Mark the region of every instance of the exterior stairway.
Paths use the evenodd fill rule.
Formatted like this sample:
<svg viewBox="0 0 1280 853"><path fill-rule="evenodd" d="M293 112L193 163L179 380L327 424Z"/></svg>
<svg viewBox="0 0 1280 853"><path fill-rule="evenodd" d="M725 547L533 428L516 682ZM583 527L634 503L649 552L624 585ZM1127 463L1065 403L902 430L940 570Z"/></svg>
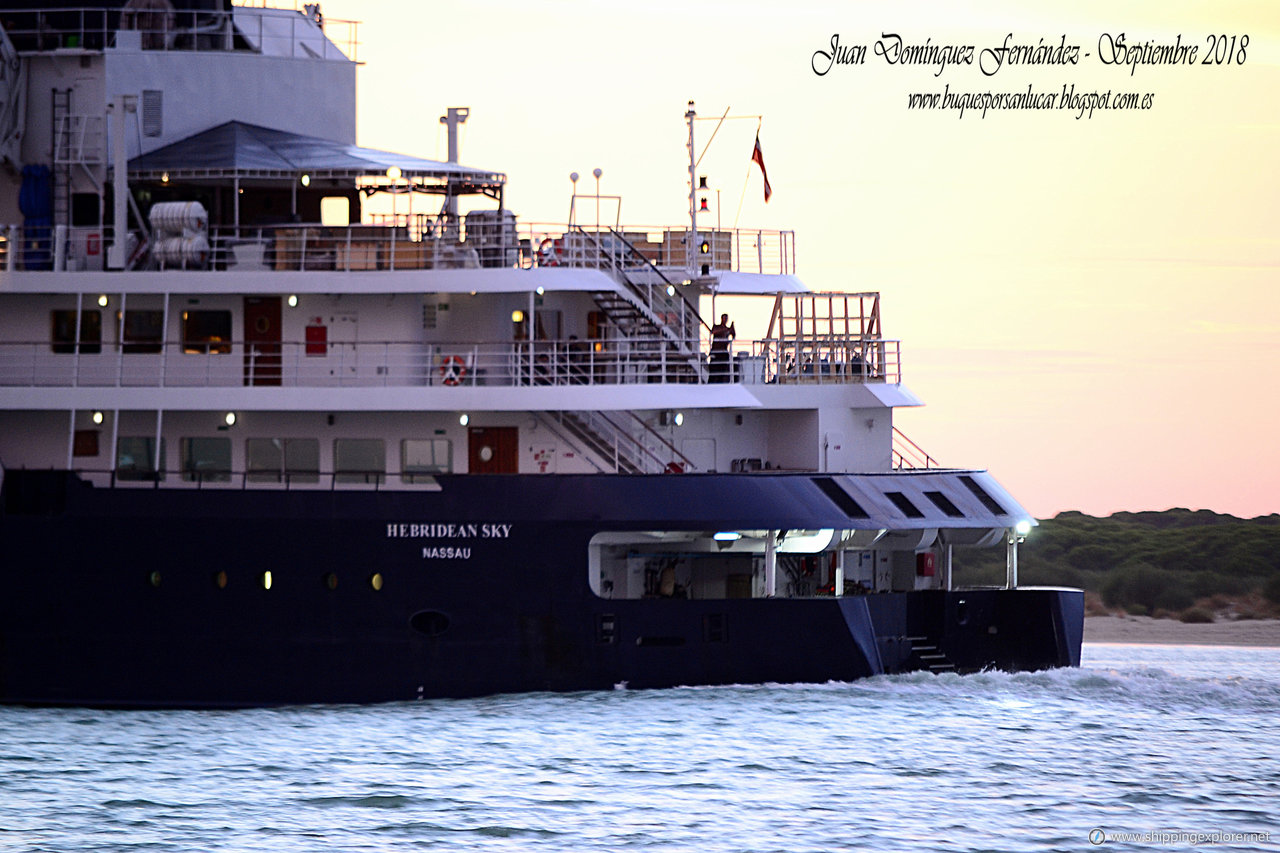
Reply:
<svg viewBox="0 0 1280 853"><path fill-rule="evenodd" d="M696 468L691 461L633 412L554 411L544 413L540 419L559 437L575 447L592 464L602 472L629 474L671 473L692 471Z"/></svg>
<svg viewBox="0 0 1280 853"><path fill-rule="evenodd" d="M669 278L620 234L609 228L608 246L602 245L597 235L578 228L579 239L585 241L599 263L622 287L616 291L600 291L592 294L595 303L617 334L615 345L624 343L631 348L631 360L650 364L657 382L696 382L706 377L699 348L700 332L709 329L692 304L677 290Z"/></svg>
<svg viewBox="0 0 1280 853"><path fill-rule="evenodd" d="M905 638L911 643L912 659L919 664L912 669L919 670L926 670L936 674L944 672L956 672L956 667L941 650L937 640L924 636L914 636Z"/></svg>

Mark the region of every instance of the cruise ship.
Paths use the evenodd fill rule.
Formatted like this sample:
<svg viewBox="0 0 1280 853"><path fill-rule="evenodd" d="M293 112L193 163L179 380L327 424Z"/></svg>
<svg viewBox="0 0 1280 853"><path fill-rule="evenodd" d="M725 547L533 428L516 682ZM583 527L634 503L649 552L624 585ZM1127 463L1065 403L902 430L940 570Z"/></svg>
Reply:
<svg viewBox="0 0 1280 853"><path fill-rule="evenodd" d="M318 5L284 9L209 0L135 0L71 5L0 3L0 701L13 704L206 708L301 703L378 702L519 692L848 680L890 673L1036 669L1078 665L1084 612L1080 590L1018 585L1017 549L1035 520L986 470L944 468L894 427L894 409L921 403L904 385L900 342L886 335L878 292L812 292L800 280L793 232L720 227L696 159L711 131L692 103L673 103L671 144L688 148L690 169L669 179L689 218L666 226L623 223L608 198L574 189L566 223L527 222L506 206L507 174L459 162L458 131L469 109L440 107L450 152L445 162L356 145L355 24L325 19ZM957 550L1005 548L1008 581L999 588L961 588L952 575Z"/></svg>

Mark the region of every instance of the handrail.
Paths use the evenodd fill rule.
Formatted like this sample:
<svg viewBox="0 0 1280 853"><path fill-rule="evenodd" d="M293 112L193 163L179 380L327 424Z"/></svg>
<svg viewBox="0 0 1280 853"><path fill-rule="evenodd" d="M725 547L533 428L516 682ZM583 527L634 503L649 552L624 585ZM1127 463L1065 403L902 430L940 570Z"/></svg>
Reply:
<svg viewBox="0 0 1280 853"><path fill-rule="evenodd" d="M656 439L676 456L683 467L683 471L689 471L696 470L696 465L686 456L656 430L632 411L625 412L649 434Z"/></svg>
<svg viewBox="0 0 1280 853"><path fill-rule="evenodd" d="M666 337L638 336L615 340L457 341L313 341L247 342L242 339L200 341L164 340L85 340L0 341L0 387L228 387L240 385L285 385L303 387L517 386L616 385L727 382L747 384L840 384L900 381L898 340L830 339L795 347L794 341L740 340L733 342L728 366L722 374L690 369L684 358L670 356ZM703 368L707 354L699 349L700 340L681 341Z"/></svg>
<svg viewBox="0 0 1280 853"><path fill-rule="evenodd" d="M941 467L935 459L907 436L895 425L893 429L893 454L897 461L895 468L913 468L922 467L927 469Z"/></svg>
<svg viewBox="0 0 1280 853"><path fill-rule="evenodd" d="M638 260L642 266L647 266L652 272L657 274L664 285L674 290L674 294L669 293L668 296L678 296L688 310L688 314L695 318L705 331L710 333L711 327L701 316L694 305L690 302L682 290L675 288L673 282L648 258L643 255L627 238L610 227L608 231L626 247L629 254ZM625 275L625 271L619 270L629 288L639 296L646 297L647 295L640 292L638 286ZM648 303L652 308L652 300L647 298Z"/></svg>
<svg viewBox="0 0 1280 853"><path fill-rule="evenodd" d="M475 222L416 214L411 218L401 214L389 225L375 223L332 226L311 222L237 226L211 222L207 235L159 246L143 242L130 261L129 271L177 270L242 271L323 271L358 272L471 268L529 268L562 265L579 268L612 269L653 277L667 286L674 284L666 271L687 269L684 257L674 255L675 238L687 235L685 231L657 227L665 241L638 246L631 238L633 227L592 232L576 226L482 219ZM100 226L68 226L65 255L56 258L53 226L0 225L0 271L103 271L101 247L114 241L113 228L105 222ZM749 263L731 254L713 255L713 271L742 271L772 274L793 272L793 247L787 261L774 268L758 257ZM768 239L783 245L793 239L790 231L752 231L758 241ZM616 242L616 250L600 245L596 235ZM589 254L581 250L588 237L598 246ZM635 233L649 233L642 227L634 226Z"/></svg>
<svg viewBox="0 0 1280 853"><path fill-rule="evenodd" d="M118 32L135 30L139 35L139 48L148 51L176 51L225 52L236 48L236 32L249 41L251 50L261 51L264 44L271 44L281 54L281 43L292 56L312 56L298 45L313 44L315 28L322 30L326 41L352 61L357 61L359 22L326 17L301 29L298 24L307 18L295 5L274 6L263 3L233 6L230 12L219 9L130 9L93 7L68 3L5 9L6 31L20 54L37 54L69 49L99 51L119 44ZM289 22L288 33L263 23L270 17ZM323 57L330 60L330 48L322 46ZM246 21L256 19L256 27Z"/></svg>

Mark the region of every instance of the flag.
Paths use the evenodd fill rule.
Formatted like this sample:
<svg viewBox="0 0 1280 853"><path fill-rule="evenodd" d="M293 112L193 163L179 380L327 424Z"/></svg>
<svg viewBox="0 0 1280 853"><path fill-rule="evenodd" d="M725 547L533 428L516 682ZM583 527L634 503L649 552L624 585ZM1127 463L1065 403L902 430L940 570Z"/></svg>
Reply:
<svg viewBox="0 0 1280 853"><path fill-rule="evenodd" d="M764 187L764 199L766 203L770 200L772 193L771 187L767 175L767 171L764 162L762 150L759 138L757 133L755 141L753 153L751 158L753 162L757 163L761 169Z"/></svg>

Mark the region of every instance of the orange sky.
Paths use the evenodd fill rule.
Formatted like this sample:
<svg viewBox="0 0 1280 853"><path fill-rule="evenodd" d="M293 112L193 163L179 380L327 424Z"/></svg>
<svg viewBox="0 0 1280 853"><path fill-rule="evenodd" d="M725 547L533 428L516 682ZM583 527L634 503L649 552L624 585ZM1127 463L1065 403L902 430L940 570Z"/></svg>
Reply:
<svg viewBox="0 0 1280 853"><path fill-rule="evenodd" d="M507 205L526 221L565 220L572 172L603 168L602 192L622 196L624 222L674 225L686 220L685 102L695 98L701 115L758 114L774 196L766 207L748 161L756 122L726 123L700 168L720 191L721 223L753 227L796 230L799 275L814 289L880 290L887 335L903 339L904 382L928 405L898 412L897 425L945 465L989 467L1038 517L1073 508L1092 513L1187 506L1249 516L1280 511L1280 234L1280 6L1272 2L832 2L599 3L591 0L424 2L323 2L326 18L360 19L360 144L444 159L443 112L448 105L472 108L462 136L462 161L508 173ZM910 42L998 47L1012 31L1018 44L1080 45L1076 66L1007 66L988 78L976 67L889 66L870 49L888 31ZM1014 92L1038 90L1153 94L1150 110L1102 111L1078 120L1073 111L966 113L906 109L911 92ZM1103 66L1098 40L1123 33L1129 43L1181 39L1199 50L1194 66ZM866 64L813 73L812 54L828 50L832 34L869 48ZM1249 36L1244 64L1202 65L1210 35Z"/></svg>

